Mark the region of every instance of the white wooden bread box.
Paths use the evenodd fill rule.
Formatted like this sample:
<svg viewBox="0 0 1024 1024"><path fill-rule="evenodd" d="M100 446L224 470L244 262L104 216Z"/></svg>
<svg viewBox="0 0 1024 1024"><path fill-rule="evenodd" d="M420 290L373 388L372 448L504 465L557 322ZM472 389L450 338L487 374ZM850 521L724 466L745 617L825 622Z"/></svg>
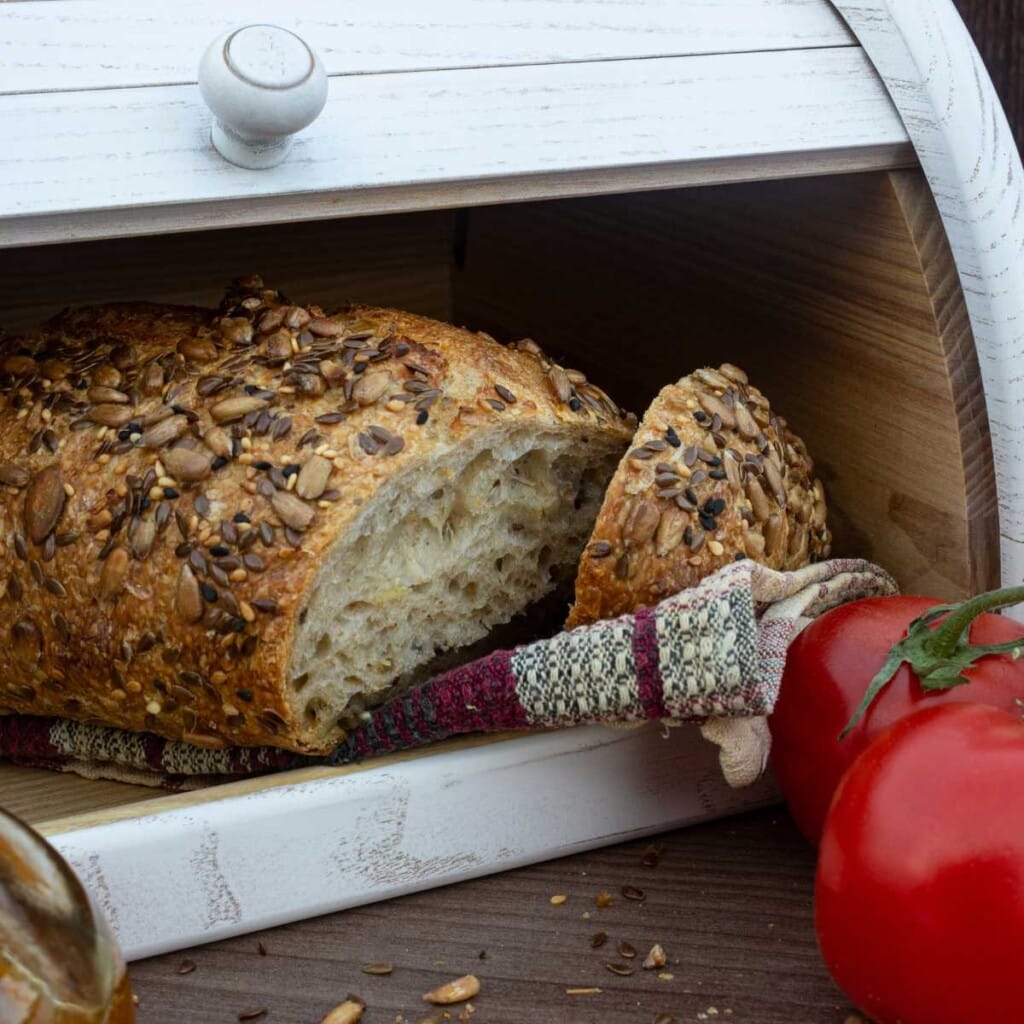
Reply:
<svg viewBox="0 0 1024 1024"><path fill-rule="evenodd" d="M879 561L910 591L951 597L1024 578L1024 225L1020 158L983 66L950 0L625 0L444 0L427 6L407 0L302 0L259 8L233 0L154 5L111 0L28 0L0 6L0 324L13 333L72 303L135 298L216 303L219 285L247 270L325 306L350 299L395 305L510 337L534 335L639 411L662 384L708 361L741 363L806 438L828 488L836 551ZM720 780L714 749L688 728L664 738L656 726L467 740L346 769L310 769L184 795L0 765L0 803L36 824L70 860L110 918L132 959L711 817L773 799L770 782L734 793ZM214 136L238 167L211 145L211 114L198 89L199 60L212 40L259 19L289 30L298 45L249 36L233 58L272 65L253 90L298 90L265 124L220 75L226 43L218 41L203 89L224 121ZM302 39L320 59L304 65Z"/></svg>

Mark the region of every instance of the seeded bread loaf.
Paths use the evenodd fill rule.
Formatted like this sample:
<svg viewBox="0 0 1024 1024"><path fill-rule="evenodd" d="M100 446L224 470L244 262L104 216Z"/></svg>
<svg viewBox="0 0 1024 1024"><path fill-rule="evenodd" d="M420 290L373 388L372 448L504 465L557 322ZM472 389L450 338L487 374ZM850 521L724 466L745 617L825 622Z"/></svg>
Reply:
<svg viewBox="0 0 1024 1024"><path fill-rule="evenodd" d="M337 315L293 305L252 277L238 280L218 311L150 305L111 305L62 314L35 335L7 341L0 352L0 529L3 565L0 618L0 712L56 715L158 734L207 747L268 744L310 753L329 751L364 712L443 651L472 643L572 576L607 483L635 427L598 387L547 360L532 341L505 348L489 338L398 311L356 307Z"/></svg>
<svg viewBox="0 0 1024 1024"><path fill-rule="evenodd" d="M575 602L567 623L567 628L634 611L690 586L732 560L748 556L774 569L793 569L828 555L830 547L824 492L805 447L740 368L726 363L718 369L701 369L662 390L649 408L610 485L577 576Z"/></svg>

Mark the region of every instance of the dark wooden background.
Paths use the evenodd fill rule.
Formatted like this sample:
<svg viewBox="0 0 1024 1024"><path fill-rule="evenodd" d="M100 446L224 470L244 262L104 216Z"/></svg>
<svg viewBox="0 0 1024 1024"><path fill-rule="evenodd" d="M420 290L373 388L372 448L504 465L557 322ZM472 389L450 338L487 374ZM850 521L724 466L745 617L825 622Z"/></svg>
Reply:
<svg viewBox="0 0 1024 1024"><path fill-rule="evenodd" d="M1024 0L954 0L970 30L987 65L1014 132L1019 150L1024 148Z"/></svg>

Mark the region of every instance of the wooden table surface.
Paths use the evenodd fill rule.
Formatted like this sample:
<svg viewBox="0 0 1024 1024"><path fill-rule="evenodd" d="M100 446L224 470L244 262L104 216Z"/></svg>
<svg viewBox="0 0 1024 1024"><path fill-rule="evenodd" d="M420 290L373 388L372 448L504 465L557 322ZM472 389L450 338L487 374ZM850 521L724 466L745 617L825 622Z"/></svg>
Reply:
<svg viewBox="0 0 1024 1024"><path fill-rule="evenodd" d="M265 1008L266 1024L315 1024L350 992L365 1000L364 1024L417 1024L448 1019L422 1001L421 994L454 977L473 972L482 985L471 1016L459 1017L465 1006L449 1007L450 1019L489 1024L650 1024L666 1013L680 1023L706 1020L722 1024L845 1024L854 1010L829 980L816 950L812 922L813 854L781 807L707 824L320 918L131 965L141 1024L232 1022L244 1011ZM653 943L661 943L669 960L662 972L640 970L639 964ZM391 962L391 976L368 976L360 970L365 963ZM624 961L615 948L621 938L635 946L637 958ZM608 961L636 966L632 976L615 975L604 966ZM652 843L662 848L656 867L642 863ZM599 987L600 994L568 996L566 987ZM613 894L613 905L599 910L594 900L601 890ZM643 901L622 898L623 885L642 889ZM609 938L601 948L591 948L591 937L602 930ZM549 902L558 893L568 897L562 906Z"/></svg>

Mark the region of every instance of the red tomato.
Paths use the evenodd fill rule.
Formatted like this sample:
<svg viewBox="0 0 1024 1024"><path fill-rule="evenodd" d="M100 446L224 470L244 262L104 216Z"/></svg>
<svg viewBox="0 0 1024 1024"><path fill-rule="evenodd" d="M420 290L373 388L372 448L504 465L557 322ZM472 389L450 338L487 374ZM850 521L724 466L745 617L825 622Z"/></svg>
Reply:
<svg viewBox="0 0 1024 1024"><path fill-rule="evenodd" d="M837 607L814 621L796 639L789 651L778 701L770 720L773 770L797 825L812 842L818 842L831 799L845 770L877 734L909 713L923 700L927 705L954 702L978 702L1014 711L1016 699L1024 699L1024 660L1016 661L1008 654L986 656L963 672L971 684L926 692L908 664L902 664L859 722L842 741L838 738L864 698L870 682L885 662L891 648L905 637L910 623L940 603L925 597L898 596L866 599ZM971 626L970 643L987 645L1024 640L1024 624L993 614L982 614Z"/></svg>
<svg viewBox="0 0 1024 1024"><path fill-rule="evenodd" d="M819 853L815 914L819 944L830 973L850 998L879 1024L991 1024L1020 1020L1024 1013L1024 797L1024 722L1006 712L979 705L949 705L918 710L878 737L856 761L840 784L826 821Z"/></svg>

